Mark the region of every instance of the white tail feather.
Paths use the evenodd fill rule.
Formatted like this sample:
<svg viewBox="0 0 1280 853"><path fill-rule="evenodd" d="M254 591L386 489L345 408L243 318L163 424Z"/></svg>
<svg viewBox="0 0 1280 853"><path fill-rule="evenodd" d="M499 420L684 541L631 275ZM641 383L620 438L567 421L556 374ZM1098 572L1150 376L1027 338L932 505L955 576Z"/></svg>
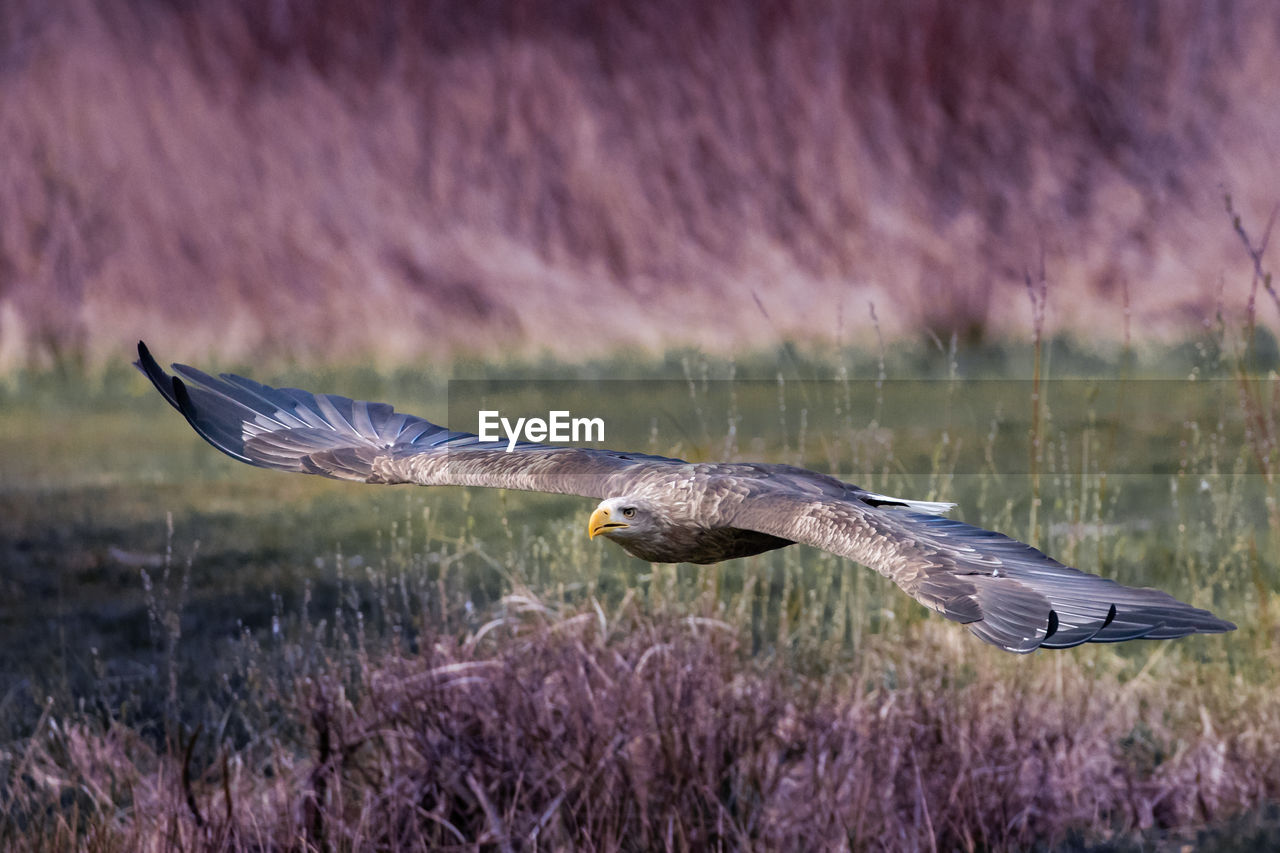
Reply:
<svg viewBox="0 0 1280 853"><path fill-rule="evenodd" d="M918 501L867 492L865 497L891 504L900 504L914 511L936 515L943 515L948 513L958 505L952 502Z"/></svg>

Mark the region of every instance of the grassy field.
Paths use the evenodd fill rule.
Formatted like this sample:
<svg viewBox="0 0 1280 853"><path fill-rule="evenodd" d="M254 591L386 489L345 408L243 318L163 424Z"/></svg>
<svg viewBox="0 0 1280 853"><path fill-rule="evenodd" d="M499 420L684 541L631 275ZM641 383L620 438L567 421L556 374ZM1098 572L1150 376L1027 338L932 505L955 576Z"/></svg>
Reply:
<svg viewBox="0 0 1280 853"><path fill-rule="evenodd" d="M518 412L595 402L610 424L606 445L696 458L756 458L801 463L895 495L959 501L958 516L1033 541L1065 561L1134 585L1157 585L1240 624L1235 634L1012 657L925 611L871 571L803 546L711 567L645 565L584 536L588 499L472 490L379 489L249 469L208 449L140 378L118 370L94 378L23 375L7 384L0 413L0 674L0 837L7 845L108 849L216 847L650 847L1061 848L1253 838L1274 839L1280 784L1276 569L1267 468L1268 390L1236 379L1215 338L1179 349L1097 361L1062 341L1046 347L1038 413L1033 413L1028 351L858 353L782 351L729 363L686 353L648 364L457 366L465 381L345 370L256 376L266 381L377 399L466 428L479 400Z"/></svg>

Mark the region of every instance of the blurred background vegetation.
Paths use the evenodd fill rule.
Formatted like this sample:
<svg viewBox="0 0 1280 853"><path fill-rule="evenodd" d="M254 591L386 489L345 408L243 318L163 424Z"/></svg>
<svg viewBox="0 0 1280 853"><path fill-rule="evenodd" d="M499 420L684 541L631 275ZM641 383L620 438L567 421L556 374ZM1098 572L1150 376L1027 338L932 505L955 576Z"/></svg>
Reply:
<svg viewBox="0 0 1280 853"><path fill-rule="evenodd" d="M1098 338L1186 336L1218 307L1225 275L1248 267L1220 220L1224 189L1250 221L1266 222L1277 186L1277 20L1268 2L814 2L444 2L17 0L0 17L0 139L0 367L118 361L141 336L186 358L268 356L387 365L441 355L552 351L564 357L692 343L722 353L798 338L846 342L870 336L869 299L890 337L979 339L1024 333L1023 273L1046 265L1059 291L1050 324Z"/></svg>
<svg viewBox="0 0 1280 853"><path fill-rule="evenodd" d="M1267 246L1277 199L1277 14L1269 3L615 2L18 2L0 9L0 665L0 844L15 849L396 849L409 848L1112 849L1280 844L1280 552L1277 299ZM1133 585L1157 585L1241 625L1232 635L1013 657L926 613L871 571L799 547L713 567L649 566L584 537L584 500L475 490L376 489L248 469L207 448L127 364L140 337L163 359L377 401L467 430L478 403L606 416L610 446L702 459L757 459L806 465L894 495L959 501L958 517L1034 542L1060 559Z"/></svg>

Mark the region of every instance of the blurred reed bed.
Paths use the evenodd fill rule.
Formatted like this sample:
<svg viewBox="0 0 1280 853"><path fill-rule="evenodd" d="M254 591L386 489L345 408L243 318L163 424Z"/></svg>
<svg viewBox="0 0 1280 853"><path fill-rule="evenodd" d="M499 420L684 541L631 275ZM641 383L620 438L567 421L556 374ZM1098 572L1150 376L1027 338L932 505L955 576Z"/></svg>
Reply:
<svg viewBox="0 0 1280 853"><path fill-rule="evenodd" d="M100 366L123 358L139 336L189 357L396 365L417 359L550 351L569 361L627 346L652 353L691 342L724 354L788 340L871 340L865 302L874 299L889 339L959 336L965 344L1022 334L1024 269L1043 256L1060 289L1054 323L1094 339L1119 340L1129 325L1166 340L1196 333L1196 319L1214 311L1215 281L1242 261L1230 234L1217 229L1220 186L1234 190L1241 211L1258 218L1274 204L1277 54L1273 7L1264 0L1061 4L730 0L707 10L676 1L503 3L167 2L17 0L0 22L5 157L0 160L0 368Z"/></svg>

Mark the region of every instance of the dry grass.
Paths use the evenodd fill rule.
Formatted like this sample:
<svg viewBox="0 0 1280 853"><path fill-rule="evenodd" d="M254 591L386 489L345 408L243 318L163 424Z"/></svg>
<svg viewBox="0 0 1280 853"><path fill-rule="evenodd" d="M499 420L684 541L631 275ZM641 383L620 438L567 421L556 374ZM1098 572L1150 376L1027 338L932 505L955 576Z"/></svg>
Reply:
<svg viewBox="0 0 1280 853"><path fill-rule="evenodd" d="M1219 3L766 3L743 0L705 8L677 2L482 4L383 2L181 3L72 0L10 4L1 25L0 368L116 357L142 335L165 351L296 357L309 361L375 357L383 362L496 347L569 352L690 342L730 351L747 340L836 338L869 331L864 304L874 298L888 334L977 337L1024 327L1021 281L1043 252L1059 294L1049 326L1120 338L1123 300L1142 335L1179 334L1213 310L1217 281L1240 262L1218 224L1222 186L1255 221L1275 202L1276 64L1275 10L1266 2Z"/></svg>
<svg viewBox="0 0 1280 853"><path fill-rule="evenodd" d="M1139 672L1107 649L1069 657L1016 658L976 646L948 626L929 622L902 636L872 638L843 669L816 677L743 654L733 627L716 621L646 615L629 603L610 616L595 608L557 613L526 594L506 601L508 616L473 633L424 637L419 652L292 645L274 658L295 660L287 677L278 678L271 735L235 751L214 744L194 760L187 739L161 754L126 726L48 717L10 759L20 764L3 810L3 837L11 843L60 849L78 837L84 849L505 849L1022 849L1145 829L1202 825L1280 797L1280 761L1269 746L1280 738L1280 697L1225 670L1178 666L1179 654L1153 657Z"/></svg>

